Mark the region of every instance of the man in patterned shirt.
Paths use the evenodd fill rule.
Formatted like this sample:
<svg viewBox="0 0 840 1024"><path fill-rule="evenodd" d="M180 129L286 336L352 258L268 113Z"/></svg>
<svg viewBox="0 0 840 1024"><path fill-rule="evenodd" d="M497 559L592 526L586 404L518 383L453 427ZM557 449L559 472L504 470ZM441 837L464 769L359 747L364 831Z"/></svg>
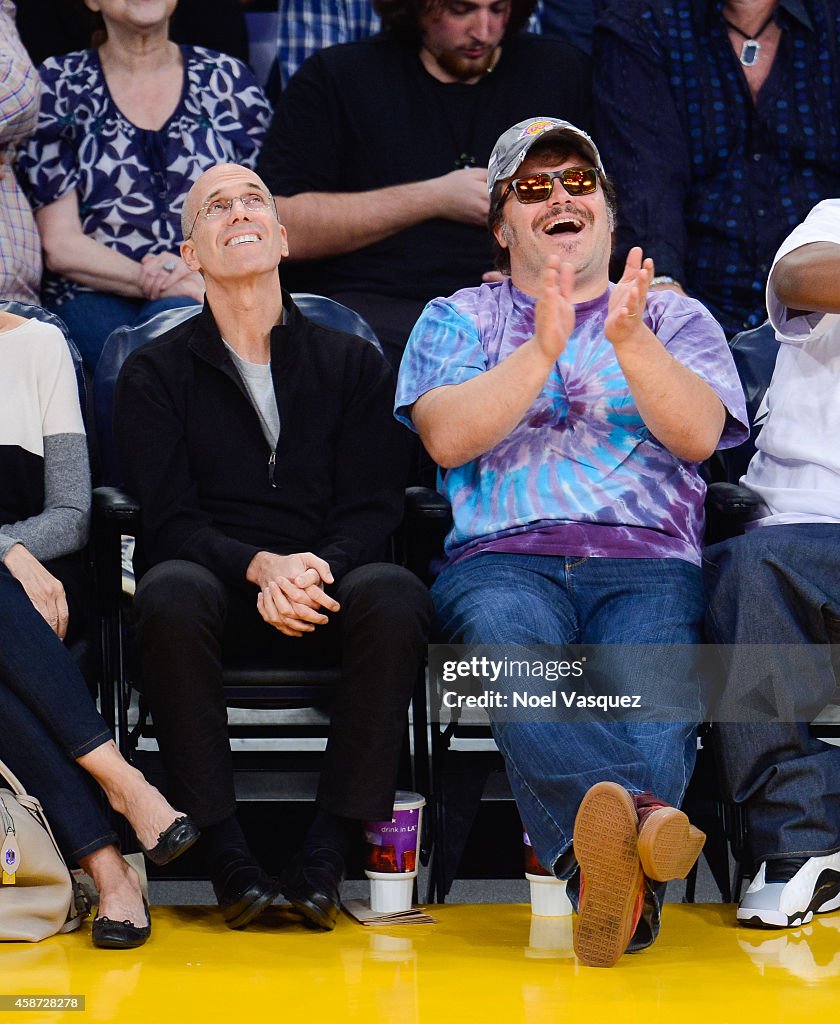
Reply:
<svg viewBox="0 0 840 1024"><path fill-rule="evenodd" d="M40 80L21 43L15 25L15 6L12 0L0 0L0 300L13 300L37 302L42 269L40 240L30 207L17 184L12 165L14 147L34 132L37 123L40 93Z"/></svg>
<svg viewBox="0 0 840 1024"><path fill-rule="evenodd" d="M644 694L647 710L642 721L514 720L502 710L491 712L494 735L504 756L521 815L540 863L564 880L579 908L574 945L582 963L609 967L627 950L648 946L658 932L662 888L649 885L687 874L705 838L678 809L693 766L701 700L691 680L692 646L699 638L704 605L699 553L704 487L696 463L746 437L746 414L738 379L720 327L699 303L671 292L647 293L654 266L635 248L617 285L609 285L608 267L615 214L613 192L592 139L567 122L540 117L517 124L500 137L489 160L490 224L504 278L428 304L409 340L398 383L396 415L414 427L441 468L441 487L453 505L454 526L447 540L447 564L433 587L439 630L447 642L471 644L668 644L669 671L650 679L650 658L622 657L609 679L610 694Z"/></svg>

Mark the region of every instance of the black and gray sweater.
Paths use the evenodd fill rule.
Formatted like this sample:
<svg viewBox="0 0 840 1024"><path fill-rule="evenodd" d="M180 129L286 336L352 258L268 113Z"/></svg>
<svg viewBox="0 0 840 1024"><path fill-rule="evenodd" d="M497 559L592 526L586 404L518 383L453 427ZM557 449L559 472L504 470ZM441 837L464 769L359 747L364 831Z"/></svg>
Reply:
<svg viewBox="0 0 840 1024"><path fill-rule="evenodd" d="M91 495L87 449L74 368L65 339L56 327L34 320L29 320L0 334L0 540L0 561L15 543L21 543L42 562L75 552L86 544L89 526Z"/></svg>
<svg viewBox="0 0 840 1024"><path fill-rule="evenodd" d="M352 568L384 557L388 538L401 518L403 503L405 440L391 412L393 381L384 357L368 341L312 323L284 292L285 323L271 330L271 369L282 429L274 451L267 442L257 414L223 342L208 304L203 312L129 355L118 380L115 404L115 431L127 486L142 502L146 560L152 565L167 559L186 559L205 566L230 585L244 585L247 566L260 549L285 554L309 550L328 561L336 580Z"/></svg>

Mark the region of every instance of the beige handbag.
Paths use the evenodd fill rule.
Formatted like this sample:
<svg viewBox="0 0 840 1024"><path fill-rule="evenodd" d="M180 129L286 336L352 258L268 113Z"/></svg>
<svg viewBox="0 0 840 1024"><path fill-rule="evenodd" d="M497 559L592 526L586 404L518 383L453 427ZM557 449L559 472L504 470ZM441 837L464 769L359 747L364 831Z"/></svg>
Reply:
<svg viewBox="0 0 840 1024"><path fill-rule="evenodd" d="M71 931L79 927L82 919L76 904L74 886L69 870L61 855L38 799L27 794L15 775L0 760L0 941L37 941L57 933ZM11 788L3 788L4 781Z"/></svg>

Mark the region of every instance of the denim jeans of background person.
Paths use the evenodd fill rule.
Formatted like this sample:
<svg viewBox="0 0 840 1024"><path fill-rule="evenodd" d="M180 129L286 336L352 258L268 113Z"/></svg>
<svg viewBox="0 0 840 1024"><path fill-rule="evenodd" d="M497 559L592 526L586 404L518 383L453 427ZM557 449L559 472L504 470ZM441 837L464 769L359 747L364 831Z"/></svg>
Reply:
<svg viewBox="0 0 840 1024"><path fill-rule="evenodd" d="M764 286L772 257L785 237L819 200L836 195L840 171L840 138L837 133L840 55L840 6L825 0L671 0L623 0L609 3L596 24L593 46L596 130L606 162L615 180L620 205L616 256L622 261L630 247L638 244L655 260L657 275L672 278L713 312L728 336L765 321ZM759 47L744 54L750 66L739 61L746 39L732 25L756 34Z"/></svg>
<svg viewBox="0 0 840 1024"><path fill-rule="evenodd" d="M281 286L278 266L288 253L286 233L264 183L247 167L227 164L206 171L189 193L183 219L183 259L204 274L208 297L202 313L128 356L116 386L116 433L128 485L141 501L147 571L139 581L135 602L139 623L139 657L170 789L203 830L200 846L225 919L231 927L243 927L265 910L281 890L312 926L330 930L336 923L346 856L361 839L361 820L390 818L411 693L423 660L432 605L427 590L409 570L384 562L390 535L401 520L404 498L403 431L391 416L392 376L379 350L367 341L308 321ZM284 665L341 667L332 703L328 741L316 799L317 815L299 853L278 882L258 865L238 824L222 679L222 657L236 653Z"/></svg>
<svg viewBox="0 0 840 1024"><path fill-rule="evenodd" d="M592 139L567 122L539 117L513 126L498 141L489 162L490 223L504 280L430 302L410 338L397 386L396 415L413 424L441 469L440 486L453 505L454 526L446 542L448 561L433 588L440 638L452 643L618 643L691 644L698 639L703 607L699 550L704 488L696 465L717 447L735 444L746 435L743 395L721 330L699 303L672 293L647 294L653 268L638 249L630 253L621 282L611 287L607 273L614 216L613 194ZM504 755L520 812L540 862L559 877L584 876L574 940L577 956L586 964L611 967L627 949L650 944L658 930L660 893L644 883L684 876L700 851L702 836L677 809L694 760L694 726L700 715L698 690L689 671L643 684L642 692L667 711L660 721L615 725L513 724L491 711L494 733ZM634 693L643 669L629 658L611 684L618 693ZM673 856L662 864L660 841L667 833Z"/></svg>
<svg viewBox="0 0 840 1024"><path fill-rule="evenodd" d="M840 424L840 323L836 284L840 270L840 199L821 202L782 244L767 285L767 307L781 344L769 390L757 418L763 424L753 458L742 481L762 497L762 509L745 534L709 548L703 557L709 594L708 626L711 639L728 646L728 678L718 717L720 757L728 794L745 808L755 874L738 910L739 923L765 928L792 927L809 921L812 914L840 908L840 750L812 735L808 725L837 691L836 663L830 645L840 643L840 469L837 441ZM799 656L795 647L773 651L777 645L812 645Z"/></svg>

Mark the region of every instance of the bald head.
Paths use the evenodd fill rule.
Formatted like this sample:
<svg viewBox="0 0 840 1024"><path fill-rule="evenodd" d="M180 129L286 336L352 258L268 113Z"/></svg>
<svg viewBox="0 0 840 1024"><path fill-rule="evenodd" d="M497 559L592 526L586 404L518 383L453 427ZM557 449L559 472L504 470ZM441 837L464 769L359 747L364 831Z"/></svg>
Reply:
<svg viewBox="0 0 840 1024"><path fill-rule="evenodd" d="M182 236L185 240L190 237L194 224L203 204L231 181L243 181L243 189L256 187L270 198L271 194L262 179L253 171L245 166L233 163L217 164L203 173L193 184L187 194L182 211L181 222Z"/></svg>

